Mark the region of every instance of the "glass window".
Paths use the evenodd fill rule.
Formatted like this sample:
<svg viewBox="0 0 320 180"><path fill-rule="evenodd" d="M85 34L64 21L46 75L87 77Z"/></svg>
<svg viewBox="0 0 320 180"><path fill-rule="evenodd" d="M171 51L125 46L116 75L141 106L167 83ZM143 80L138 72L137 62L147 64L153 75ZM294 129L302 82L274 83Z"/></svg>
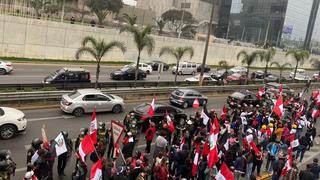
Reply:
<svg viewBox="0 0 320 180"><path fill-rule="evenodd" d="M58 76L57 75L56 80L65 80L65 74L62 74Z"/></svg>
<svg viewBox="0 0 320 180"><path fill-rule="evenodd" d="M182 68L186 68L186 65L182 65Z"/></svg>
<svg viewBox="0 0 320 180"><path fill-rule="evenodd" d="M74 91L74 92L68 94L68 97L72 99L74 99L80 96L81 95L78 91Z"/></svg>
<svg viewBox="0 0 320 180"><path fill-rule="evenodd" d="M75 73L68 73L67 75L67 79L72 79L70 80L76 79L76 77Z"/></svg>
<svg viewBox="0 0 320 180"><path fill-rule="evenodd" d="M82 99L85 101L95 101L96 100L96 96L94 95L87 95Z"/></svg>
<svg viewBox="0 0 320 180"><path fill-rule="evenodd" d="M107 97L103 95L98 95L100 94L96 95L96 100L99 101L109 101L111 100Z"/></svg>
<svg viewBox="0 0 320 180"><path fill-rule="evenodd" d="M188 63L187 68L191 68L192 67L190 63L189 65Z"/></svg>
<svg viewBox="0 0 320 180"><path fill-rule="evenodd" d="M193 63L192 68L196 68L196 64L194 64Z"/></svg>
<svg viewBox="0 0 320 180"><path fill-rule="evenodd" d="M186 96L194 96L194 94L192 93L187 93Z"/></svg>
<svg viewBox="0 0 320 180"><path fill-rule="evenodd" d="M3 116L5 114L3 109L1 107L0 109L0 116Z"/></svg>

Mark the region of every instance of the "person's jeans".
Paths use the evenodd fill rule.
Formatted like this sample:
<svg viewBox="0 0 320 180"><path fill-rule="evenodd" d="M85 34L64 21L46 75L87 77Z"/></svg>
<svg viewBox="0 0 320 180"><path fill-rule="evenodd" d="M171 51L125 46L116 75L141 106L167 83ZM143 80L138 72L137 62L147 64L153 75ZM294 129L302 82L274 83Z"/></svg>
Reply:
<svg viewBox="0 0 320 180"><path fill-rule="evenodd" d="M265 169L267 171L271 171L273 162L274 162L275 157L273 156L268 155L267 160L266 166Z"/></svg>
<svg viewBox="0 0 320 180"><path fill-rule="evenodd" d="M298 148L296 158L298 158L300 154L300 162L302 161L304 154L307 148L306 146L300 144Z"/></svg>
<svg viewBox="0 0 320 180"><path fill-rule="evenodd" d="M262 160L260 161L255 161L253 164L252 172L254 172L257 167L257 175L259 176L260 175L260 171L262 164L263 161Z"/></svg>
<svg viewBox="0 0 320 180"><path fill-rule="evenodd" d="M251 162L252 163L248 163L246 167L246 173L247 179L250 179L250 177L252 173L252 171L253 163Z"/></svg>
<svg viewBox="0 0 320 180"><path fill-rule="evenodd" d="M146 143L146 150L145 148L146 152L146 153L150 153L152 140L150 141L147 140Z"/></svg>

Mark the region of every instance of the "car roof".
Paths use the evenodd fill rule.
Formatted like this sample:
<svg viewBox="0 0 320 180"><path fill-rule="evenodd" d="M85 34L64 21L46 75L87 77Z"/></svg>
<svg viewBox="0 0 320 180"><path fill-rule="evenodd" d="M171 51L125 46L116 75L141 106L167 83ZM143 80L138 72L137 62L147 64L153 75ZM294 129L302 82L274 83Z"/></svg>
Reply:
<svg viewBox="0 0 320 180"><path fill-rule="evenodd" d="M68 67L67 67L62 68L66 71L80 72L81 71L87 72L89 71L81 67L80 68Z"/></svg>
<svg viewBox="0 0 320 180"><path fill-rule="evenodd" d="M87 94L91 93L95 94L99 94L103 93L99 90L91 88L87 88L89 89L78 89L77 91L81 94Z"/></svg>
<svg viewBox="0 0 320 180"><path fill-rule="evenodd" d="M184 94L190 92L199 92L193 89L176 89L179 91L183 92Z"/></svg>

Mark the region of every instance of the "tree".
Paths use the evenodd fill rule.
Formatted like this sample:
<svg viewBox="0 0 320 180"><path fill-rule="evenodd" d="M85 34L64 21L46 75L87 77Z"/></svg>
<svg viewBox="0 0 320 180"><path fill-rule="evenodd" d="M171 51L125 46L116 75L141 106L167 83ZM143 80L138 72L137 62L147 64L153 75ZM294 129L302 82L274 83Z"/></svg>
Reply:
<svg viewBox="0 0 320 180"><path fill-rule="evenodd" d="M281 83L282 75L283 70L286 68L291 68L292 67L290 63L285 63L281 65L277 62L272 62L270 65L270 67L274 65L279 69L279 83Z"/></svg>
<svg viewBox="0 0 320 180"><path fill-rule="evenodd" d="M156 27L157 25L158 31L158 35L162 35L163 31L163 29L165 26L167 22L168 21L163 20L160 16L159 18L155 19L154 20Z"/></svg>
<svg viewBox="0 0 320 180"><path fill-rule="evenodd" d="M81 55L85 54L89 54L93 57L94 57L97 62L96 77L95 88L99 87L98 86L98 83L100 71L100 63L102 58L111 50L116 47L120 49L123 53L127 50L126 49L123 43L118 41L113 41L109 43L105 43L104 40L98 40L92 37L88 36L82 40L82 45L77 51L75 55L75 56L77 60L79 59Z"/></svg>
<svg viewBox="0 0 320 180"><path fill-rule="evenodd" d="M174 48L166 46L164 47L162 47L159 53L160 58L163 54L168 54L173 56L175 57L177 62L176 67L175 78L174 85L176 85L177 76L179 72L179 64L182 57L188 53L189 53L190 57L190 59L192 58L194 54L194 50L193 47L188 47L190 46L184 47L178 47Z"/></svg>
<svg viewBox="0 0 320 180"><path fill-rule="evenodd" d="M99 25L103 25L102 24L108 14L110 14L115 13L115 14L119 13L119 12L123 5L121 0L89 0L87 3L87 5L93 13L97 16Z"/></svg>
<svg viewBox="0 0 320 180"><path fill-rule="evenodd" d="M259 53L261 62L265 62L266 64L264 73L266 77L268 71L269 65L269 64L273 58L276 52L277 51L273 48L271 48L266 51L260 51Z"/></svg>
<svg viewBox="0 0 320 180"><path fill-rule="evenodd" d="M218 64L220 68L218 69L225 69L225 71L227 71L229 66L227 62L228 61L222 60L218 62Z"/></svg>
<svg viewBox="0 0 320 180"><path fill-rule="evenodd" d="M310 55L310 53L308 51L304 50L289 50L286 54L286 56L292 56L296 62L296 66L295 67L293 80L295 80L297 69L299 65L303 65L304 61L304 59L308 59Z"/></svg>
<svg viewBox="0 0 320 180"><path fill-rule="evenodd" d="M137 20L137 16L135 15L131 16L126 13L125 14L124 13L122 17L123 21L124 21L128 24L126 25L130 25L134 26L136 24Z"/></svg>
<svg viewBox="0 0 320 180"><path fill-rule="evenodd" d="M120 33L124 31L128 32L132 34L134 39L134 42L138 51L138 55L136 65L135 76L135 80L134 87L136 87L136 83L138 74L140 60L141 56L141 51L142 53L143 49L147 49L148 54L151 55L153 51L155 46L155 42L153 38L150 36L152 29L153 28L149 25L145 27L141 30L136 27L131 25L126 25L120 32Z"/></svg>
<svg viewBox="0 0 320 180"><path fill-rule="evenodd" d="M40 18L41 14L41 12L39 12L47 6L48 5L52 3L50 1L36 0L29 0L29 3L31 7L35 10L36 16L38 18Z"/></svg>
<svg viewBox="0 0 320 180"><path fill-rule="evenodd" d="M161 17L162 17L162 19L166 21L170 21L174 28L174 30L177 36L178 36L178 30L181 29L184 24L191 24L195 22L193 16L190 12L183 10L172 9L163 13Z"/></svg>
<svg viewBox="0 0 320 180"><path fill-rule="evenodd" d="M248 81L249 75L249 70L254 61L256 61L259 57L259 55L260 57L259 52L255 51L250 54L243 50L244 51L239 52L237 56L237 60L241 59L241 63L246 65L247 67L247 71L246 73L247 79Z"/></svg>
<svg viewBox="0 0 320 180"><path fill-rule="evenodd" d="M318 70L318 77L320 77L320 60L315 58L311 58L313 59L310 59L310 62L313 67L317 70Z"/></svg>

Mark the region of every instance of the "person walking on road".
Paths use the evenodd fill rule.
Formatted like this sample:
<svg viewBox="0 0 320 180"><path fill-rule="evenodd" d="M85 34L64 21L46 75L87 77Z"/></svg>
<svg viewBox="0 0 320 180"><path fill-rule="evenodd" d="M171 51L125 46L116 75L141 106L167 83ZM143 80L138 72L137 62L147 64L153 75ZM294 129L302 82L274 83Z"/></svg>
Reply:
<svg viewBox="0 0 320 180"><path fill-rule="evenodd" d="M318 159L316 157L315 159L314 157L313 162L311 165L310 163L311 167L310 172L313 173L313 174L315 178L315 179L319 179L320 167L318 163Z"/></svg>
<svg viewBox="0 0 320 180"><path fill-rule="evenodd" d="M58 156L58 160L57 171L59 176L65 176L65 175L64 171L68 160L71 155L72 151L72 142L70 138L68 138L68 133L64 131L62 131L63 137L64 135L65 143L66 141L67 152L64 153Z"/></svg>
<svg viewBox="0 0 320 180"><path fill-rule="evenodd" d="M312 168L311 164L307 164L306 166L306 170L304 170L300 171L299 175L299 179L302 180L314 180L316 179L311 171L311 166Z"/></svg>
<svg viewBox="0 0 320 180"><path fill-rule="evenodd" d="M147 129L145 137L146 139L146 148L145 150L147 154L149 154L151 149L151 144L153 139L155 135L156 130L155 125L153 122L150 122L150 127Z"/></svg>

